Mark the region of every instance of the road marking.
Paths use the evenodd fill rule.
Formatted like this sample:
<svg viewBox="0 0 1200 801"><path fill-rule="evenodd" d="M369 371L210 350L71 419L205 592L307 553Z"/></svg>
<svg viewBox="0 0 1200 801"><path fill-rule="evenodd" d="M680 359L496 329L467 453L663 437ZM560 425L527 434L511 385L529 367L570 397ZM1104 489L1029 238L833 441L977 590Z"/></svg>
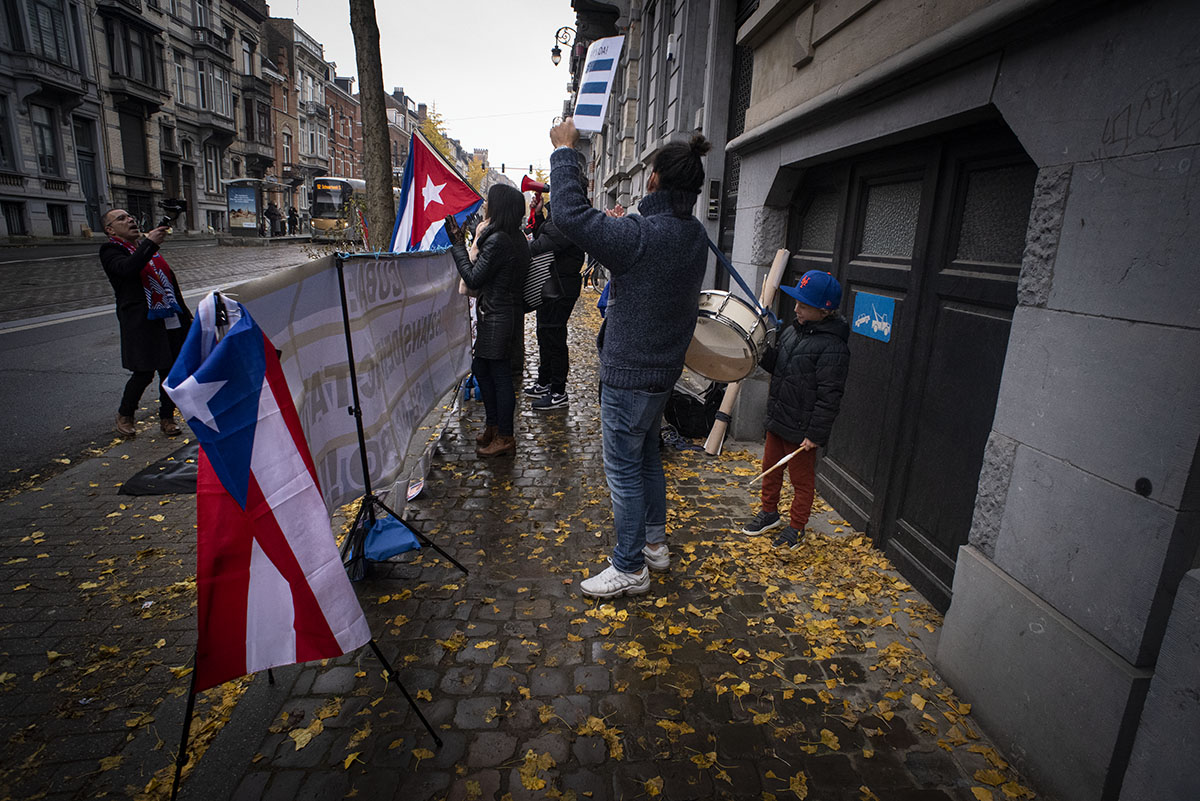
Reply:
<svg viewBox="0 0 1200 801"><path fill-rule="evenodd" d="M98 307L54 314L28 320L11 321L7 323L0 323L0 336L43 327L93 318L102 315L115 314L114 306L109 306ZM227 286L223 284L184 292L184 298L194 300L203 296L215 290L220 290Z"/></svg>

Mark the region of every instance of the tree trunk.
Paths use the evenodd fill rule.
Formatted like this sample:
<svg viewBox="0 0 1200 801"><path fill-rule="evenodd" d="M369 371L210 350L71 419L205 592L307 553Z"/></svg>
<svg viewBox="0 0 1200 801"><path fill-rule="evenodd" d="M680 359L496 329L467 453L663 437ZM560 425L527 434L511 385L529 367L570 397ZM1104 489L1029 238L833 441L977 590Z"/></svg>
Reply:
<svg viewBox="0 0 1200 801"><path fill-rule="evenodd" d="M373 250L389 250L395 218L389 138L379 43L379 30L376 17L374 0L349 0L350 18L356 51L364 157L364 179L366 183L369 247Z"/></svg>

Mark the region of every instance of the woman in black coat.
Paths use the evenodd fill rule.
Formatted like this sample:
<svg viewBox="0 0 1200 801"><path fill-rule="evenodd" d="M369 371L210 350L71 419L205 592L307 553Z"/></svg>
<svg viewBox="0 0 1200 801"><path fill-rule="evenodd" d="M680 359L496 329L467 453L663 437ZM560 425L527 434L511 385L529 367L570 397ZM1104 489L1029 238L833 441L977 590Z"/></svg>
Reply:
<svg viewBox="0 0 1200 801"><path fill-rule="evenodd" d="M514 421L515 393L510 359L515 330L523 324L522 292L530 260L529 245L520 228L525 208L524 196L514 187L496 183L489 191L484 207L484 221L477 230L471 253L466 249L463 233L449 216L446 221L456 267L466 286L478 294L476 310L477 327L472 366L485 407L486 429L477 439L477 453L484 457L515 453Z"/></svg>

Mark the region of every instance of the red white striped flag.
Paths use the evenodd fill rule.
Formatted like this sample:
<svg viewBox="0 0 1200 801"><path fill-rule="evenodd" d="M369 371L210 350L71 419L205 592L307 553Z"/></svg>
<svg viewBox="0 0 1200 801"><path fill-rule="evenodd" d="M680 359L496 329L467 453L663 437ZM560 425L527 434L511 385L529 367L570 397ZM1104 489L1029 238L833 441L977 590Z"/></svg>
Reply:
<svg viewBox="0 0 1200 801"><path fill-rule="evenodd" d="M197 488L197 539L198 631L196 692L242 675L287 664L339 656L364 645L372 636L341 561L309 451L273 345L240 304L224 298L229 314L229 332L217 341L213 296L204 299L181 353L165 384L201 444Z"/></svg>

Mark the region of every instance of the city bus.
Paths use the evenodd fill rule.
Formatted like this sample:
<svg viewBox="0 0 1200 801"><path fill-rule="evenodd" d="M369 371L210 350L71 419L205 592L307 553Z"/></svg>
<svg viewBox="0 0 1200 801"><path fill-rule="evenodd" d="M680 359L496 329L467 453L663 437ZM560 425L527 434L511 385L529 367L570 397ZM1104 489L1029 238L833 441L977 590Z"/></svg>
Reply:
<svg viewBox="0 0 1200 801"><path fill-rule="evenodd" d="M358 213L356 209L365 203L365 182L361 179L321 176L313 180L310 209L312 233L314 239L361 241L361 232L357 218ZM351 203L357 197L358 203Z"/></svg>

